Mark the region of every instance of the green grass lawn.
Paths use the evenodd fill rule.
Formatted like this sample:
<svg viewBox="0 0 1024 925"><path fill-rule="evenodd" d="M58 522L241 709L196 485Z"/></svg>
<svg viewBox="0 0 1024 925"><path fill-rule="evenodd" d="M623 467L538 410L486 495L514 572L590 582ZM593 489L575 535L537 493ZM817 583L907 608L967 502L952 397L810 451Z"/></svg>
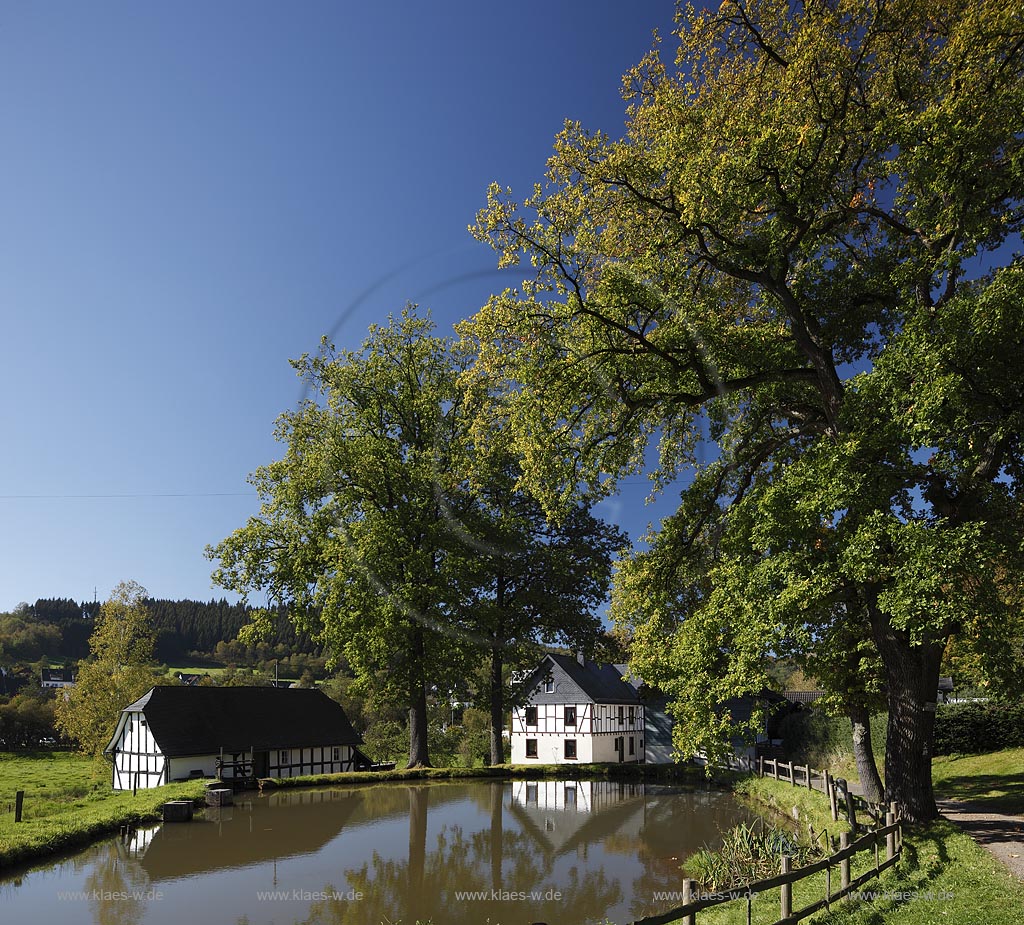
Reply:
<svg viewBox="0 0 1024 925"><path fill-rule="evenodd" d="M12 753L0 752L0 811L6 811L8 802L12 807L16 790L25 790L26 814L41 811L49 804L63 802L70 798L79 798L98 790L109 790L109 779L98 779L95 772L96 767L90 759L76 753L40 751L25 753Z"/></svg>
<svg viewBox="0 0 1024 925"><path fill-rule="evenodd" d="M1024 815L1024 748L1015 748L987 754L958 756L945 756L934 758L932 766L934 789L938 798L970 800L996 812Z"/></svg>
<svg viewBox="0 0 1024 925"><path fill-rule="evenodd" d="M139 792L135 797L129 792L112 792L106 764L100 768L90 759L68 752L37 752L28 754L0 753L0 868L85 844L124 825L158 819L160 804L171 799L200 798L205 790L203 781L181 783ZM25 792L23 818L19 824L15 822L15 794L19 789Z"/></svg>
<svg viewBox="0 0 1024 925"><path fill-rule="evenodd" d="M173 678L178 672L189 674L194 674L201 675L208 674L212 677L218 677L226 671L226 666L192 665L184 664L180 665L167 666L167 674Z"/></svg>

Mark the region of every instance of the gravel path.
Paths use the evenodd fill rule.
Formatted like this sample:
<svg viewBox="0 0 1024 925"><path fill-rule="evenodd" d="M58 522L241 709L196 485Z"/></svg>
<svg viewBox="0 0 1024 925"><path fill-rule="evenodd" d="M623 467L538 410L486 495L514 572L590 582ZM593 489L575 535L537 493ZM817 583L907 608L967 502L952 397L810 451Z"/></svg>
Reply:
<svg viewBox="0 0 1024 925"><path fill-rule="evenodd" d="M1024 816L1010 815L988 811L983 805L960 800L936 800L937 805L942 815L962 828L979 844L1005 865L1019 881L1024 882Z"/></svg>

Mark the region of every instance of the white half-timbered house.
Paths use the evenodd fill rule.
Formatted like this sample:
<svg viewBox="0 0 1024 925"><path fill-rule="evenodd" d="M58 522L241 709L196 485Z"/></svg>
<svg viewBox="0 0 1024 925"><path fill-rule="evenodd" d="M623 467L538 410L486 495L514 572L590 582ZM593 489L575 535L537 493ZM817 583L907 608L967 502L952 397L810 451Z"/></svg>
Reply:
<svg viewBox="0 0 1024 925"><path fill-rule="evenodd" d="M540 664L522 683L528 695L526 704L513 710L511 722L511 759L514 764L590 763L599 762L637 763L644 761L644 707L634 686L622 679L627 667L600 663L566 655L548 654Z"/></svg>
<svg viewBox="0 0 1024 925"><path fill-rule="evenodd" d="M220 777L229 783L234 778L279 778L356 770L370 765L357 747L362 743L340 705L317 689L283 689L271 687L196 687L176 685L155 687L121 712L115 732L105 750L113 758L112 783L114 790L155 787L173 781L199 777Z"/></svg>

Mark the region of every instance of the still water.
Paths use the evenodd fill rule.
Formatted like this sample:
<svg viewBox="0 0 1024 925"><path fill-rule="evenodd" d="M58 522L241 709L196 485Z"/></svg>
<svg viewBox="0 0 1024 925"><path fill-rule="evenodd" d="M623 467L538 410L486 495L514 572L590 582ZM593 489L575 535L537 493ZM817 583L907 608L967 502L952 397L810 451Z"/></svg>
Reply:
<svg viewBox="0 0 1024 925"><path fill-rule="evenodd" d="M241 795L233 807L206 810L192 823L165 824L101 842L71 857L0 879L0 905L3 922L59 922L63 925L206 925L211 922L257 925L374 925L432 919L435 925L530 925L579 925L610 920L619 924L679 903L654 901L655 892L680 890L680 861L697 847L719 844L720 832L751 817L727 792L638 783L570 781L470 781L399 784Z"/></svg>

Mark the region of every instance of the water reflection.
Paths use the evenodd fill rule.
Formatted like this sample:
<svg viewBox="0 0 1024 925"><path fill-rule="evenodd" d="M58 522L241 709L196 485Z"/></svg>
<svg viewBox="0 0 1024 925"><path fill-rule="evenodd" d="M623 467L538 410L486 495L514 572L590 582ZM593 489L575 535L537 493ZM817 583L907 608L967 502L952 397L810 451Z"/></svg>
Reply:
<svg viewBox="0 0 1024 925"><path fill-rule="evenodd" d="M113 839L69 859L0 882L6 920L131 925L209 921L314 925L367 925L432 919L438 925L545 921L575 925L607 919L624 922L652 911L653 892L680 889L680 863L687 854L747 816L727 794L637 783L570 781L478 781L277 792L206 813L202 821L140 830L127 839ZM80 890L81 900L69 903L57 894Z"/></svg>

